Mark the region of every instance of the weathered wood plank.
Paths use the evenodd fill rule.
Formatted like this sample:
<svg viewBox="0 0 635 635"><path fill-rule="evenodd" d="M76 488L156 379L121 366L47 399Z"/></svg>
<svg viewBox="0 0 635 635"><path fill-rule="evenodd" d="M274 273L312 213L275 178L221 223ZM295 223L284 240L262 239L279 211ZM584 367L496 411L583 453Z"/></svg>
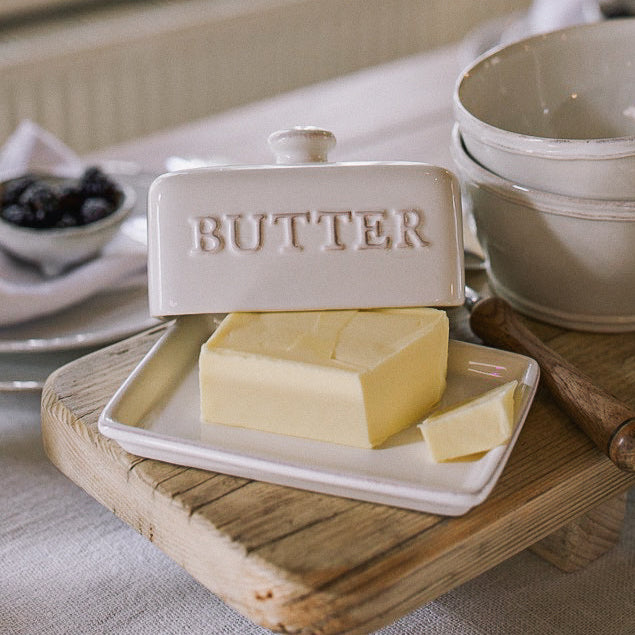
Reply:
<svg viewBox="0 0 635 635"><path fill-rule="evenodd" d="M154 542L198 580L252 620L276 630L334 633L363 633L387 623L477 575L558 530L563 531L542 546L542 554L553 562L574 566L611 545L610 537L620 528L619 505L610 501L635 483L635 475L619 471L559 409L546 391L541 388L506 468L490 498L461 518L448 518L328 496L134 457L97 432L97 419L105 403L161 333L159 328L75 361L52 375L43 391L43 436L50 459L68 476L134 528ZM635 334L596 337L538 325L535 331L615 394L633 405L632 366L635 355ZM592 509L611 508L611 523L592 522Z"/></svg>
<svg viewBox="0 0 635 635"><path fill-rule="evenodd" d="M547 560L564 571L571 572L584 567L604 554L618 542L625 515L627 494L623 493L602 503L590 511L566 525L530 547L533 552Z"/></svg>

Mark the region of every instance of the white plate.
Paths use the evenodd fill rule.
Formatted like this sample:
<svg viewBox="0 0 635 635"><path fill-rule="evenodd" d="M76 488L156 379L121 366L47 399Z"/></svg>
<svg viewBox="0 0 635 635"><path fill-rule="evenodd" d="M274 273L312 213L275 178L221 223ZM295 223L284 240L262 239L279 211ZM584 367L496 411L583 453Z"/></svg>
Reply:
<svg viewBox="0 0 635 635"><path fill-rule="evenodd" d="M119 340L160 323L148 314L147 291L145 287L101 294L86 300L81 304L59 313L13 327L0 328L0 392L38 391L42 389L47 378L57 368L106 344Z"/></svg>
<svg viewBox="0 0 635 635"><path fill-rule="evenodd" d="M96 349L87 347L86 349L75 349L67 351L58 351L26 354L22 353L7 353L0 355L0 392L36 392L42 389L47 378L54 370Z"/></svg>
<svg viewBox="0 0 635 635"><path fill-rule="evenodd" d="M523 425L538 384L539 368L534 360L515 354L456 341L450 341L448 384L441 406L446 406L516 378L522 386L517 395L515 428L511 441L488 452L476 460L436 464L430 460L420 433L414 426L392 438L380 448L367 450L227 426L200 423L197 369L198 350L216 326L215 315L179 317L119 389L100 416L99 430L135 455L183 465L325 493L445 515L461 515L488 496L500 475Z"/></svg>
<svg viewBox="0 0 635 635"><path fill-rule="evenodd" d="M157 319L151 317L149 313L146 286L101 293L58 313L16 325L0 328L0 353L39 353L83 348L100 345L116 341L159 323Z"/></svg>

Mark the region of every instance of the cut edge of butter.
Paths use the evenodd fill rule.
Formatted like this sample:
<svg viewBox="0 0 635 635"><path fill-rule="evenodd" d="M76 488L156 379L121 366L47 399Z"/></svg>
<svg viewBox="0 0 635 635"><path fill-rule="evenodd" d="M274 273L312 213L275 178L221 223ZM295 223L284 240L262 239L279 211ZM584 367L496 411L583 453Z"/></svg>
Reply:
<svg viewBox="0 0 635 635"><path fill-rule="evenodd" d="M485 452L510 440L513 431L515 403L514 397L518 384L518 380L513 380L477 396L445 409L435 412L418 425L431 457L436 462L447 461Z"/></svg>

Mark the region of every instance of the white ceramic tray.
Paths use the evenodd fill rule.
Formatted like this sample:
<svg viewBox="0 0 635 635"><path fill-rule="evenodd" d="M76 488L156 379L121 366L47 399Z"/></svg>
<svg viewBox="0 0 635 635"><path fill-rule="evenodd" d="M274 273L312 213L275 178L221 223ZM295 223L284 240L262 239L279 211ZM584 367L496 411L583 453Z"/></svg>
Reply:
<svg viewBox="0 0 635 635"><path fill-rule="evenodd" d="M99 420L99 430L133 454L168 462L330 494L445 515L461 515L487 498L500 475L520 432L537 388L540 370L534 360L515 354L456 341L450 341L448 384L441 408L513 379L522 384L517 394L515 429L511 441L488 452L476 460L436 464L430 460L420 433L414 426L392 438L380 448L367 450L220 425L201 424L199 417L199 396L197 366L199 348L215 328L218 318L209 315L179 317L148 354L108 403Z"/></svg>

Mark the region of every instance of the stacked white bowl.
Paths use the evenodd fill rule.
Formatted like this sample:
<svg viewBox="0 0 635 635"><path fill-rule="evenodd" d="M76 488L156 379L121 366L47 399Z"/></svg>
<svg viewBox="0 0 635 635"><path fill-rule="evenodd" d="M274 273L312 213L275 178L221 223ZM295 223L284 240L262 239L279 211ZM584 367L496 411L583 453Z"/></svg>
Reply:
<svg viewBox="0 0 635 635"><path fill-rule="evenodd" d="M635 329L635 19L630 18L583 25L536 36L486 53L463 72L457 83L454 98L455 127L450 148L463 188L464 204L473 217L479 239L487 257L491 289L524 314L565 327L581 330L615 332Z"/></svg>

